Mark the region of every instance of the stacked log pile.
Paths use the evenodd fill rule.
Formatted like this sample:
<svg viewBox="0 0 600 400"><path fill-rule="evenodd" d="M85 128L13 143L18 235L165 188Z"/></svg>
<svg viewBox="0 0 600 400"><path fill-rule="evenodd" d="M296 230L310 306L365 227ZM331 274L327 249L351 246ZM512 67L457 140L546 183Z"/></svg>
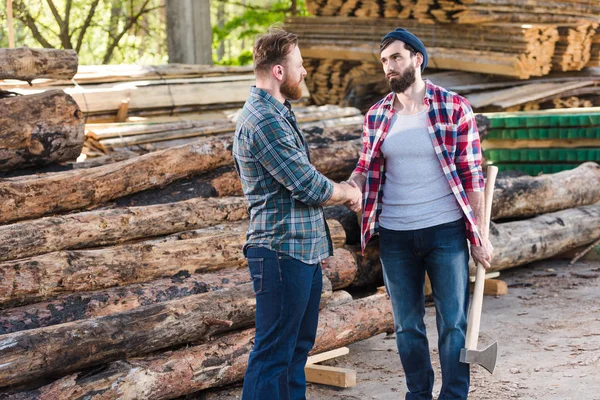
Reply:
<svg viewBox="0 0 600 400"><path fill-rule="evenodd" d="M438 69L481 73L487 77L483 84L503 77L511 79L513 88L522 85L519 81L548 75L561 79L561 73L580 70L598 65L598 26L600 19L597 4L575 0L565 1L522 2L514 0L493 1L481 0L458 1L406 0L372 1L316 0L307 2L308 11L317 17L291 17L286 23L286 29L299 34L301 48L308 67L307 82L314 104L335 104L356 106L364 111L389 91L379 63L379 42L386 33L398 27L404 27L417 35L428 49L429 63L426 75L436 73ZM558 90L565 97L573 96L572 87L565 87ZM532 87L529 93L538 93L538 88ZM542 94L532 100L546 100ZM493 111L505 110L507 106ZM480 107L475 111L486 111Z"/></svg>
<svg viewBox="0 0 600 400"><path fill-rule="evenodd" d="M37 398L110 397L119 392L135 398L169 398L242 380L253 335L254 295L241 250L247 225L244 198L194 199L169 203L116 207L108 202L128 194L163 185L176 179L231 166L231 135L200 138L192 143L101 166L30 176L18 176L0 180L0 341L6 345L0 356L0 381L8 398ZM547 178L547 182L510 180L497 186L495 217L514 218L571 208L554 216L547 214L530 220L497 223L493 241L500 256L497 268L509 268L593 240L600 222L600 211L595 203L599 200L600 169L596 163ZM334 256L323 263L324 279L323 307L315 352L332 349L394 328L386 295L376 295L335 306L327 306L333 290L382 283L376 243L370 244L364 255L349 241L357 216L328 210L328 222L334 241ZM309 129L306 133L315 165L329 177L346 177L355 165L361 146L360 125ZM523 243L539 243L537 252ZM555 191L565 189L569 197ZM548 198L559 203L546 204ZM343 224L331 219L334 214Z"/></svg>

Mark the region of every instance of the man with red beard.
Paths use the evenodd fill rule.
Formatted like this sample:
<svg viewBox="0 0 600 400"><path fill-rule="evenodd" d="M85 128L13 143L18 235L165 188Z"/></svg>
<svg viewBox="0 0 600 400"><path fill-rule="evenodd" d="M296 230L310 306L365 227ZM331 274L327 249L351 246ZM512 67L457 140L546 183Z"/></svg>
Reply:
<svg viewBox="0 0 600 400"><path fill-rule="evenodd" d="M469 292L468 253L467 238L471 245L471 257L489 269L492 251L490 241L481 235L484 209L483 202L484 181L481 168L481 155L479 137L472 109L466 99L420 77L428 62L427 52L422 42L410 32L399 28L385 35L380 45L380 59L392 92L372 107L365 116L362 154L351 179L363 190L362 249L374 234L379 234L380 254L386 287L392 301L397 345L409 389L405 399L431 399L434 379L424 321L424 288L425 272L430 277L436 309L439 354L442 371L442 385L438 400L466 399L469 391L469 366L459 361L461 350L465 345Z"/></svg>
<svg viewBox="0 0 600 400"><path fill-rule="evenodd" d="M281 30L273 30L257 40L253 52L256 86L252 88L237 123L233 151L236 169L240 177L244 193L249 202L250 223L244 248L256 296L256 330L254 346L249 358L242 395L242 400L305 400L306 381L304 371L308 354L315 340L322 287L321 261L333 254L332 242L322 209L323 204L345 204L350 207L360 207L361 191L352 183L334 183L317 171L311 163L305 138L297 123L288 100L297 100L302 96L301 84L306 72L297 42L297 35Z"/></svg>

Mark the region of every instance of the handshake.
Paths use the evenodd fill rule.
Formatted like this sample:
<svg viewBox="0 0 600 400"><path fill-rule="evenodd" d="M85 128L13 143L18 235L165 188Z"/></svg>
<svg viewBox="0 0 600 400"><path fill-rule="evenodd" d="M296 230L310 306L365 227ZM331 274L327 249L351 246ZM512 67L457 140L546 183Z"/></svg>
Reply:
<svg viewBox="0 0 600 400"><path fill-rule="evenodd" d="M361 211L362 203L362 188L364 187L365 177L352 175L347 181L343 181L339 183L334 183L334 188L331 197L322 205L330 205L343 204L351 210L355 212Z"/></svg>
<svg viewBox="0 0 600 400"><path fill-rule="evenodd" d="M353 212L360 212L362 207L362 188L360 188L354 180L350 179L339 184L347 186L346 191L347 200L343 204Z"/></svg>

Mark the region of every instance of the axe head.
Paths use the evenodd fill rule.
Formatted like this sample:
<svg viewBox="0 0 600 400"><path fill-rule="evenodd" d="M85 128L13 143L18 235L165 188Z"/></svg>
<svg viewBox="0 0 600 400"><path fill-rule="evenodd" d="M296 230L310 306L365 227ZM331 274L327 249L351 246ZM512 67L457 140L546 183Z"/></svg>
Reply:
<svg viewBox="0 0 600 400"><path fill-rule="evenodd" d="M493 373L496 365L497 357L497 342L495 342L483 350L470 350L466 348L461 349L460 358L460 362L472 364L478 364L485 368L488 372Z"/></svg>

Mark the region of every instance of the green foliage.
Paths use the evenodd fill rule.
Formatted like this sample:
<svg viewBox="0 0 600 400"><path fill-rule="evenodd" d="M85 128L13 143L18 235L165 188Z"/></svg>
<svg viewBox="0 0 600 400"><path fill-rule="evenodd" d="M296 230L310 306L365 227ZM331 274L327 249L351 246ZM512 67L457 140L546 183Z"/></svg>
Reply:
<svg viewBox="0 0 600 400"><path fill-rule="evenodd" d="M166 34L164 10L164 0L13 0L15 40L17 46L65 48L78 50L80 64L134 63L151 64L161 64L167 62ZM2 26L0 34L0 45L8 48L7 27ZM6 8L5 1L1 1L0 13L6 21Z"/></svg>
<svg viewBox="0 0 600 400"><path fill-rule="evenodd" d="M267 31L269 27L280 25L284 22L285 18L291 15L292 4L290 0L274 0L252 1L250 5L238 1L224 0L212 0L211 5L211 17L213 37L213 60L215 64L226 65L248 65L252 63L252 46L256 36ZM297 2L297 15L307 15L305 2L301 0Z"/></svg>

